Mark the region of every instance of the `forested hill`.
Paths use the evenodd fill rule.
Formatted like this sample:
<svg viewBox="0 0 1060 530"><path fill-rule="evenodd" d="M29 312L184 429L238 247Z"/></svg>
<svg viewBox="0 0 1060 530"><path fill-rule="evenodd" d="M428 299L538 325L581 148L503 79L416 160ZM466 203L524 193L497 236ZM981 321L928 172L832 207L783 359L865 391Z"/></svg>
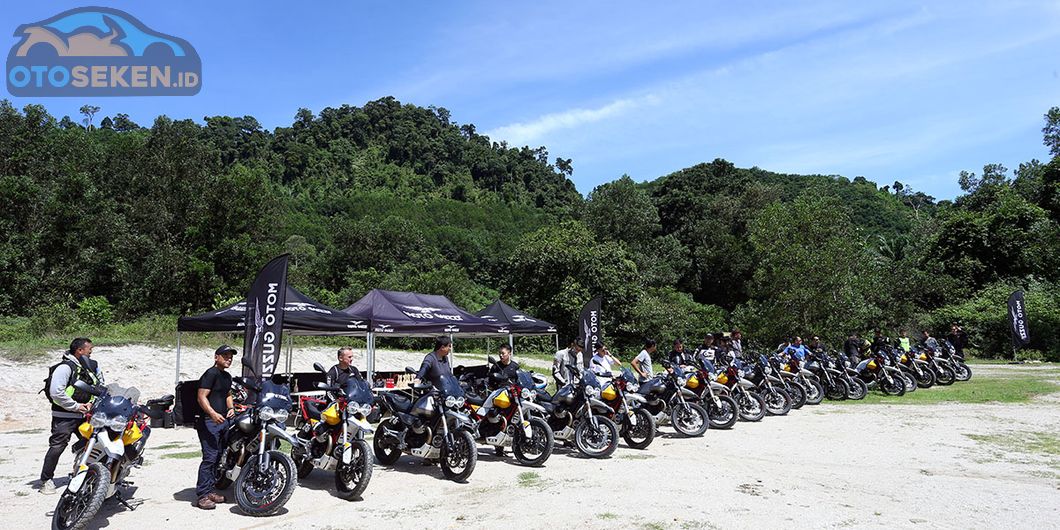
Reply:
<svg viewBox="0 0 1060 530"><path fill-rule="evenodd" d="M638 185L626 176L598 187L584 199L569 180L577 161L550 157L545 148L513 148L476 133L474 125L454 123L446 109L420 107L385 98L364 105L297 112L292 125L267 132L253 117L206 117L202 123L158 117L148 129L122 115L86 106L80 120L50 117L40 106L0 107L0 315L31 317L38 333L60 332L73 319L105 320L202 311L241 296L257 269L276 253L292 252L291 282L326 304L342 307L374 287L442 293L474 311L496 296L571 330L579 307L594 294L605 295L608 333L621 342L689 337L737 324L766 343L790 332L817 333L836 341L847 331L881 325L893 329L972 318L982 304L1002 303L1010 288L1023 285L1041 304L1058 299L1057 163L1028 162L1012 172L995 165L961 177L965 196L940 203L897 182L881 187L862 178L787 175L737 167L719 158ZM1060 320L1054 302L1043 318ZM1056 336L1036 346L1052 352ZM994 313L979 328L998 325Z"/></svg>

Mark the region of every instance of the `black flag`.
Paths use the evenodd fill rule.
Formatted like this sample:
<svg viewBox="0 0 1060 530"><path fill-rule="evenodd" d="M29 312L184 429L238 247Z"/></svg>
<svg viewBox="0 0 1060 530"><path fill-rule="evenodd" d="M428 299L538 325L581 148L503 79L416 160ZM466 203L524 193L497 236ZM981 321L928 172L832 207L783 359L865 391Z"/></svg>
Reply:
<svg viewBox="0 0 1060 530"><path fill-rule="evenodd" d="M603 332L601 314L602 297L598 296L587 303L583 308L581 312L579 329L584 341L583 346L585 352L583 355L585 368L587 368L593 351L593 345L603 341Z"/></svg>
<svg viewBox="0 0 1060 530"><path fill-rule="evenodd" d="M1027 346L1030 342L1030 336L1026 313L1024 294L1022 291L1015 291L1010 296L1008 300L1008 311L1013 343L1013 347L1016 349Z"/></svg>
<svg viewBox="0 0 1060 530"><path fill-rule="evenodd" d="M287 269L289 254L285 254L270 261L260 272L251 286L247 296L245 328L244 355L252 361L257 377L272 377L281 351L281 338L283 326L284 307L287 288ZM248 370L244 369L243 376L249 376Z"/></svg>

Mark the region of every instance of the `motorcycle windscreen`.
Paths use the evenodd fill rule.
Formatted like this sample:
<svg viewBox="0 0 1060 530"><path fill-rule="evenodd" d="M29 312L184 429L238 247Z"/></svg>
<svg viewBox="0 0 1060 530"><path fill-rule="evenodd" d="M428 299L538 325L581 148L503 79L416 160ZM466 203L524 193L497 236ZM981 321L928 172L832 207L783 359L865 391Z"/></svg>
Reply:
<svg viewBox="0 0 1060 530"><path fill-rule="evenodd" d="M677 378L681 378L685 375L680 365L678 364L673 364L672 366L674 373L674 374Z"/></svg>
<svg viewBox="0 0 1060 530"><path fill-rule="evenodd" d="M630 383L636 383L637 379L631 370L627 367L622 367L621 378Z"/></svg>
<svg viewBox="0 0 1060 530"><path fill-rule="evenodd" d="M450 374L442 374L440 382L440 386L438 389L441 393L443 398L451 397L464 397L464 391L456 377Z"/></svg>
<svg viewBox="0 0 1060 530"><path fill-rule="evenodd" d="M136 404L138 402L141 392L135 387L123 387L120 385L114 383L106 385L108 395L112 397L121 397L129 400L132 404Z"/></svg>
<svg viewBox="0 0 1060 530"><path fill-rule="evenodd" d="M586 370L582 376L582 381L585 385L597 388L601 388L601 384L594 373L590 370Z"/></svg>
<svg viewBox="0 0 1060 530"><path fill-rule="evenodd" d="M517 382L520 387L527 389L534 389L536 384L533 379L529 372L524 370L519 370L517 373Z"/></svg>
<svg viewBox="0 0 1060 530"><path fill-rule="evenodd" d="M359 377L350 377L347 381L343 390L348 401L357 403L363 405L372 403L374 398L370 388L367 382Z"/></svg>
<svg viewBox="0 0 1060 530"><path fill-rule="evenodd" d="M262 391L259 395L260 406L265 407L270 407L276 410L290 410L291 406L290 393L289 389L286 384L281 384L274 382L270 379L264 379L262 382Z"/></svg>

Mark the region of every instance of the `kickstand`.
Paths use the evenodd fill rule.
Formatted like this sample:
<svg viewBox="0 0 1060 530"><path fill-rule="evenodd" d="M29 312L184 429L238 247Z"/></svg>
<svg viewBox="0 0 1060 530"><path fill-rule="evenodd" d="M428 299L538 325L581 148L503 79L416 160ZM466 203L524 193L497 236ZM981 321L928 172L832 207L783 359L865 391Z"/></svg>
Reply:
<svg viewBox="0 0 1060 530"><path fill-rule="evenodd" d="M119 503L131 511L135 511L136 508L131 505L125 500L120 492L117 492L114 497L118 503Z"/></svg>

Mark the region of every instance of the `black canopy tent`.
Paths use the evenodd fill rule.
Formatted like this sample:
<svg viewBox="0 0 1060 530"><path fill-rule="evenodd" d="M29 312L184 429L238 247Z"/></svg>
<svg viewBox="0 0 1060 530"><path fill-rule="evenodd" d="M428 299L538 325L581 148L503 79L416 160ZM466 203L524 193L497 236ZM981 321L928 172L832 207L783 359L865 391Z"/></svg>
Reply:
<svg viewBox="0 0 1060 530"><path fill-rule="evenodd" d="M284 309L284 330L289 336L286 363L286 369L290 373L292 351L290 337L294 335L333 336L367 336L369 324L368 320L324 305L310 298L288 284ZM227 332L240 333L244 330L246 311L246 299L215 311L195 315L179 317L178 324L176 370L176 383L180 382L180 366L181 352L180 337L182 332Z"/></svg>
<svg viewBox="0 0 1060 530"><path fill-rule="evenodd" d="M524 312L510 306L498 299L475 314L480 317L498 323L506 325L508 329L509 346L514 346L514 336L529 336L552 335L556 338L556 349L559 350L558 339L558 332L556 326L545 321L531 317Z"/></svg>
<svg viewBox="0 0 1060 530"><path fill-rule="evenodd" d="M349 316L369 321L368 346L368 375L370 381L375 368L375 339L380 336L387 337L421 337L443 335L467 337L504 335L508 333L506 324L492 321L476 316L459 307L445 296L374 289L344 310Z"/></svg>

